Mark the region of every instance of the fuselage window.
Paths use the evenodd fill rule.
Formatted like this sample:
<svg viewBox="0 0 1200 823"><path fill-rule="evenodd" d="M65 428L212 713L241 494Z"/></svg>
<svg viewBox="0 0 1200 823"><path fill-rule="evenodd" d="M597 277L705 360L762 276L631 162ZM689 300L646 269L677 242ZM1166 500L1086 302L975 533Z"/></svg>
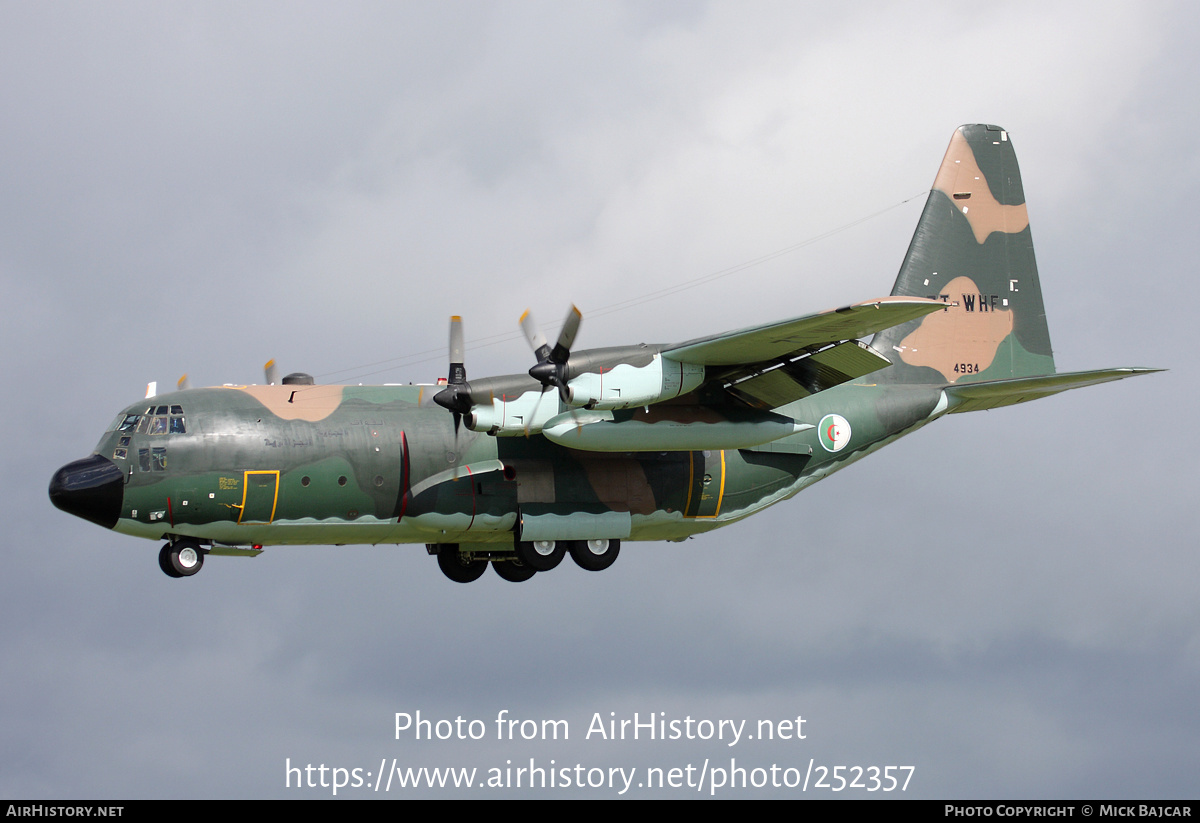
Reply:
<svg viewBox="0 0 1200 823"><path fill-rule="evenodd" d="M147 472L150 471L150 453L149 449L144 448L138 450L139 467L141 471Z"/></svg>
<svg viewBox="0 0 1200 823"><path fill-rule="evenodd" d="M113 459L127 459L127 449L123 448L114 448Z"/></svg>
<svg viewBox="0 0 1200 823"><path fill-rule="evenodd" d="M155 447L151 449L151 466L153 471L166 471L167 463L166 449L162 447Z"/></svg>

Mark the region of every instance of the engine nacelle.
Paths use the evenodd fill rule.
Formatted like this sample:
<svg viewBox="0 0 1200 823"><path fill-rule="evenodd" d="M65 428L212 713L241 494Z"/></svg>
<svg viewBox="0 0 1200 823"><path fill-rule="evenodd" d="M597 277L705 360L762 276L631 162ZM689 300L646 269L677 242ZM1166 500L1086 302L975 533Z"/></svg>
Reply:
<svg viewBox="0 0 1200 823"><path fill-rule="evenodd" d="M650 362L642 367L622 363L610 369L597 372L585 372L568 380L571 406L592 409L615 410L649 405L680 396L700 386L704 382L705 369L703 365L681 362L655 354Z"/></svg>
<svg viewBox="0 0 1200 823"><path fill-rule="evenodd" d="M560 413L562 409L557 391L552 389L545 392L534 390L512 395L501 394L493 396L491 404L474 404L465 418L466 426L474 431L504 436L535 434L541 431L544 423Z"/></svg>

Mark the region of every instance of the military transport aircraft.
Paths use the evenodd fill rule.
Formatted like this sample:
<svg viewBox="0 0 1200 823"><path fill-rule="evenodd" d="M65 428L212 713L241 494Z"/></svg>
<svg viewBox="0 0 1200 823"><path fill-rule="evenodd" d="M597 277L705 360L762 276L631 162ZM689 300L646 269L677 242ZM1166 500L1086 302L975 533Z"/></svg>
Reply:
<svg viewBox="0 0 1200 823"><path fill-rule="evenodd" d="M423 543L450 580L472 582L491 564L500 577L515 583L555 568L568 552L583 569L603 570L616 560L621 541L682 540L752 515L947 413L990 409L1157 370L1136 368L1060 373L1055 369L1017 161L1008 132L992 125L965 125L955 131L890 296L818 313L676 344L572 350L582 315L573 307L553 348L527 313L520 321L538 362L526 374L467 381L461 324L451 318L449 377L438 386L317 386L308 375L290 374L276 385L269 363L267 384L182 390L136 402L116 416L91 456L60 468L48 488L55 506L109 529L165 542L159 565L172 578L196 574L208 555L255 555L271 544Z"/></svg>

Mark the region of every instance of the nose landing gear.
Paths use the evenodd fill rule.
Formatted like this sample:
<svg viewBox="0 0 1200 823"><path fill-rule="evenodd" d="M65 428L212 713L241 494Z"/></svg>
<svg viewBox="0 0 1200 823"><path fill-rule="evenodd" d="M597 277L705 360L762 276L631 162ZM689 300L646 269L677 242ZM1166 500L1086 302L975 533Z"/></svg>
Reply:
<svg viewBox="0 0 1200 823"><path fill-rule="evenodd" d="M191 576L199 572L203 565L204 559L204 553L198 541L186 538L166 543L159 552L159 565L164 573L173 578L179 578Z"/></svg>

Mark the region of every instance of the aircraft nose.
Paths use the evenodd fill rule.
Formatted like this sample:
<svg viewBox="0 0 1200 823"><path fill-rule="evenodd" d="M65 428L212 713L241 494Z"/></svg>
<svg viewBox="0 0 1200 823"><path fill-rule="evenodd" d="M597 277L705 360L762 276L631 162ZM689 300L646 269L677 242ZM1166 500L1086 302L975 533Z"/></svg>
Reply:
<svg viewBox="0 0 1200 823"><path fill-rule="evenodd" d="M51 501L57 508L110 529L115 526L119 518L123 497L124 475L120 468L110 460L98 454L65 465L56 472L49 485L49 494Z"/></svg>

